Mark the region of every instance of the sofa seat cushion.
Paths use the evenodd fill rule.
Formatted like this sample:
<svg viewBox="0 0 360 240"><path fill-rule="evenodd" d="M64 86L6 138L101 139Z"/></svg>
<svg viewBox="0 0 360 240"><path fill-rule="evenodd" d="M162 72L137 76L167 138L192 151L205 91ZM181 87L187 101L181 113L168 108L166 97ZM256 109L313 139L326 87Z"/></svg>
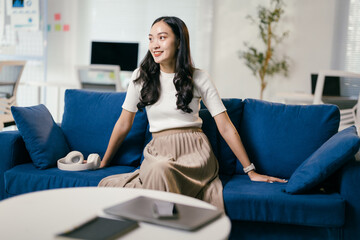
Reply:
<svg viewBox="0 0 360 240"><path fill-rule="evenodd" d="M225 208L230 219L235 220L267 222L322 227L340 227L344 225L345 219L345 201L338 193L326 194L315 194L293 195L282 192L285 184L278 183L253 182L245 175L234 175L230 181L225 185L223 191Z"/></svg>
<svg viewBox="0 0 360 240"><path fill-rule="evenodd" d="M100 181L105 177L116 174L131 172L136 168L128 166L114 166L94 171L89 170L76 172L72 171L63 171L56 168L51 168L44 170L39 170L31 163L27 163L16 166L5 173L5 187L8 194L12 195L16 195L35 191L58 188L92 186L97 186Z"/></svg>
<svg viewBox="0 0 360 240"><path fill-rule="evenodd" d="M61 127L69 144L70 150L80 151L86 159L89 154L93 153L97 153L102 157L104 156L113 128L122 111L122 105L125 99L126 92L94 92L83 90L66 90L65 95L65 107ZM112 165L139 166L144 147L145 136L148 124L147 116L145 111L142 112L138 111L136 115L131 129L121 145L111 163Z"/></svg>

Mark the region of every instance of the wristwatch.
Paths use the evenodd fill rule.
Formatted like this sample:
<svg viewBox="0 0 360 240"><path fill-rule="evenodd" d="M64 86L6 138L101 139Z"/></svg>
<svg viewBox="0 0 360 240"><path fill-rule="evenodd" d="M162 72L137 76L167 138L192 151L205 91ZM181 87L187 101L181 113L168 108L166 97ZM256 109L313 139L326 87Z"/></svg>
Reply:
<svg viewBox="0 0 360 240"><path fill-rule="evenodd" d="M243 169L244 172L247 173L253 170L255 170L255 167L253 163L250 164L250 165L244 168Z"/></svg>

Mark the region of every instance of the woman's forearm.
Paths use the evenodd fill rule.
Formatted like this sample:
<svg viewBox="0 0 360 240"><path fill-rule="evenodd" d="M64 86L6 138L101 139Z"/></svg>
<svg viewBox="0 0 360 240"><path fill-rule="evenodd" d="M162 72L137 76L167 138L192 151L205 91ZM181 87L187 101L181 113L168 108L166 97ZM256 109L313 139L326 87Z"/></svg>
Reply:
<svg viewBox="0 0 360 240"><path fill-rule="evenodd" d="M107 149L104 156L102 161L105 166L109 164L113 158L116 152L125 138L127 133L123 133L120 128L115 125L108 144Z"/></svg>
<svg viewBox="0 0 360 240"><path fill-rule="evenodd" d="M240 162L244 168L250 165L251 164L238 132L235 127L232 123L228 116L226 112L225 112L215 116L215 120L221 135L224 139L232 151Z"/></svg>
<svg viewBox="0 0 360 240"><path fill-rule="evenodd" d="M118 149L126 137L132 126L132 124L134 119L135 113L129 112L125 110L124 109L121 115L117 121L113 129L107 148L104 156L101 163L101 167L108 166L116 153Z"/></svg>

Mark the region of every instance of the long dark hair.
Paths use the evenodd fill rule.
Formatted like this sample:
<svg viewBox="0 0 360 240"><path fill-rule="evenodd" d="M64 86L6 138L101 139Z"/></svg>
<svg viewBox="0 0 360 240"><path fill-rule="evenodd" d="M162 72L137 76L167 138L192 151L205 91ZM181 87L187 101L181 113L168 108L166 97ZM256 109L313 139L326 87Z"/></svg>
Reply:
<svg viewBox="0 0 360 240"><path fill-rule="evenodd" d="M163 21L170 26L176 37L177 42L179 42L179 47L177 50L176 55L175 76L173 81L177 92L176 94L177 100L176 102L177 108L187 113L191 113L193 111L188 107L193 97L193 90L194 86L193 81L193 76L194 68L191 57L189 39L189 32L184 22L180 19L176 17L171 17L165 16L157 19L153 22L152 26L158 22ZM140 101L137 106L140 111L146 106L151 105L157 102L160 96L160 65L154 61L154 60L149 49L140 66L140 74L138 78L134 80L134 83L143 83L140 95Z"/></svg>

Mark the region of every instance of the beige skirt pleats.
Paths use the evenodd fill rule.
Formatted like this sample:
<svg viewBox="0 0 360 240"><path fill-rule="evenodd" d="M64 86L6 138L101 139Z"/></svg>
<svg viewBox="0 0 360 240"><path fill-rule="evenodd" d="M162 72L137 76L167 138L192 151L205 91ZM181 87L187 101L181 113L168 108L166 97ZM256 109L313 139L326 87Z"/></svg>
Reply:
<svg viewBox="0 0 360 240"><path fill-rule="evenodd" d="M157 133L153 133L153 138L144 149L144 160L139 169L131 173L115 175L104 178L99 184L100 187L119 187L140 188L158 190L182 194L200 199L214 205L220 209L224 209L222 191L223 189L222 184L218 176L218 162L212 151L210 144L205 134L199 128L187 128L183 129L168 130Z"/></svg>

